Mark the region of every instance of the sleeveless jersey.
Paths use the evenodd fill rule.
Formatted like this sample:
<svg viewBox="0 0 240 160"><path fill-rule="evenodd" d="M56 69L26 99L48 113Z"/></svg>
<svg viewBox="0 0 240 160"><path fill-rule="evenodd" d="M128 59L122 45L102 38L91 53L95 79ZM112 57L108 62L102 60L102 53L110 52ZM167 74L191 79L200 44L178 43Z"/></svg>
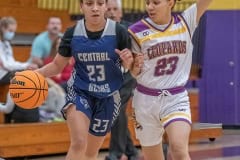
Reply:
<svg viewBox="0 0 240 160"><path fill-rule="evenodd" d="M83 90L95 97L103 98L112 95L112 93L120 88L122 84L123 80L120 64L120 59L118 55L114 51L117 46L116 31L116 22L108 19L104 30L101 37L98 39L89 39L87 35L84 23L84 20L79 20L77 24L74 31L73 37L71 42L72 54L76 62L75 63L74 71L72 77L75 80L72 80L76 93L79 90Z"/></svg>
<svg viewBox="0 0 240 160"><path fill-rule="evenodd" d="M144 54L144 64L142 70L140 74L137 78L137 82L141 84L150 88L164 89L173 88L179 86L184 86L188 80L191 66L192 58L192 52L193 48L191 40L191 36L188 27L183 18L179 15L173 15L171 22L164 30L160 30L156 28L149 22L150 18L145 18L139 21L133 25L129 27L129 32L132 36L132 37L136 42L139 47L140 52Z"/></svg>

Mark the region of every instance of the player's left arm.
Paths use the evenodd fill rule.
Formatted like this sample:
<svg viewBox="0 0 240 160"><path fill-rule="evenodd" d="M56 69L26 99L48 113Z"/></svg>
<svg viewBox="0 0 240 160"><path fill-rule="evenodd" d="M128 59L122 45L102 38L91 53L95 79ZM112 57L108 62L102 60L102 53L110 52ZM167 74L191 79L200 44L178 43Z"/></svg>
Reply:
<svg viewBox="0 0 240 160"><path fill-rule="evenodd" d="M196 18L197 22L198 23L201 17L207 9L210 4L213 0L197 0L197 4L196 2L197 8L197 20Z"/></svg>
<svg viewBox="0 0 240 160"><path fill-rule="evenodd" d="M118 43L117 45L117 49L115 49L115 51L120 57L122 61L122 66L126 69L128 70L129 69L132 67L133 60L133 56L131 50L130 51L131 46L131 42L130 37L128 33L126 28L119 24L117 24L116 29L117 39Z"/></svg>

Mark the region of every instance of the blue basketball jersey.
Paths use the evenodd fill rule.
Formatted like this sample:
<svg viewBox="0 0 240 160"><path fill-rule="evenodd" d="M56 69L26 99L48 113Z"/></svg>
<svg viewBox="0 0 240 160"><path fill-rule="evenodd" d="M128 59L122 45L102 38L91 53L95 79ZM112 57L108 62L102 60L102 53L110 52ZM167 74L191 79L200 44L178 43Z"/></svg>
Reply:
<svg viewBox="0 0 240 160"><path fill-rule="evenodd" d="M75 71L73 72L74 82L74 87L76 92L79 90L83 90L87 92L92 96L101 98L106 97L112 95L112 93L120 88L123 82L123 78L121 70L120 58L116 52L114 51L117 47L116 30L116 22L108 19L104 30L100 39L90 39L88 38L84 23L84 20L79 20L76 26L71 43L72 55L76 61L75 66Z"/></svg>

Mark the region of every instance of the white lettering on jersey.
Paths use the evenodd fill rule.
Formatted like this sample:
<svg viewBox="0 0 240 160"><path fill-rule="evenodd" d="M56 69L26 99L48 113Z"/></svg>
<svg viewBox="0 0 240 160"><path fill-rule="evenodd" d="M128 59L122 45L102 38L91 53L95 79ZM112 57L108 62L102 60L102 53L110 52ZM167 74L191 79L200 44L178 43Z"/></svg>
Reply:
<svg viewBox="0 0 240 160"><path fill-rule="evenodd" d="M93 61L108 61L111 59L108 57L108 53L106 52L101 52L99 53L95 52L97 53L93 52L95 53L78 53L78 57L80 61L84 62Z"/></svg>
<svg viewBox="0 0 240 160"><path fill-rule="evenodd" d="M186 41L174 40L172 41L167 41L158 43L152 46L147 49L148 58L151 59L156 58L154 57L158 57L169 54L186 54L186 43L187 43Z"/></svg>
<svg viewBox="0 0 240 160"><path fill-rule="evenodd" d="M87 89L91 92L99 92L110 93L110 89L109 84L98 85L96 84L90 83L89 85L89 89Z"/></svg>

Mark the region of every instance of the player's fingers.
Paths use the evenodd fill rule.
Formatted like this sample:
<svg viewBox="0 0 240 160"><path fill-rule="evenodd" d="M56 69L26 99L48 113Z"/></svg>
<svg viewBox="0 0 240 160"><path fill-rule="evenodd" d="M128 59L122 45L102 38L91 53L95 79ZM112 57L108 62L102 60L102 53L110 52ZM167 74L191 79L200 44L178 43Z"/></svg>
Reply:
<svg viewBox="0 0 240 160"><path fill-rule="evenodd" d="M15 72L15 75L20 75L20 72Z"/></svg>
<svg viewBox="0 0 240 160"><path fill-rule="evenodd" d="M134 64L136 67L140 67L140 69L143 65L144 61L144 57L142 55L140 55L136 57L135 58Z"/></svg>
<svg viewBox="0 0 240 160"><path fill-rule="evenodd" d="M31 65L27 66L27 70L34 70L38 69L38 65L34 64L29 64Z"/></svg>
<svg viewBox="0 0 240 160"><path fill-rule="evenodd" d="M122 52L126 53L124 52L129 52L131 51L127 48L123 49Z"/></svg>
<svg viewBox="0 0 240 160"><path fill-rule="evenodd" d="M121 51L119 49L115 49L115 52L120 56L121 55Z"/></svg>
<svg viewBox="0 0 240 160"><path fill-rule="evenodd" d="M125 49L122 51L123 53L122 52L123 56L127 57L125 58L129 58L133 57L132 53L129 49Z"/></svg>
<svg viewBox="0 0 240 160"><path fill-rule="evenodd" d="M131 51L128 49L126 48L120 51L119 49L115 49L115 52L119 55L122 60L132 59L131 58L133 57Z"/></svg>
<svg viewBox="0 0 240 160"><path fill-rule="evenodd" d="M143 63L144 57L143 55L139 55L135 57L135 61L139 61L138 62L142 61Z"/></svg>
<svg viewBox="0 0 240 160"><path fill-rule="evenodd" d="M128 49L126 48L122 50L116 49L115 48L115 52L120 56L122 55L122 56L126 54L130 53L132 52Z"/></svg>
<svg viewBox="0 0 240 160"><path fill-rule="evenodd" d="M15 76L20 75L20 72L15 72L14 75L13 74L10 80L10 85L12 83Z"/></svg>
<svg viewBox="0 0 240 160"><path fill-rule="evenodd" d="M141 53L136 53L138 54L134 54L136 58L137 57L143 57L145 56Z"/></svg>

